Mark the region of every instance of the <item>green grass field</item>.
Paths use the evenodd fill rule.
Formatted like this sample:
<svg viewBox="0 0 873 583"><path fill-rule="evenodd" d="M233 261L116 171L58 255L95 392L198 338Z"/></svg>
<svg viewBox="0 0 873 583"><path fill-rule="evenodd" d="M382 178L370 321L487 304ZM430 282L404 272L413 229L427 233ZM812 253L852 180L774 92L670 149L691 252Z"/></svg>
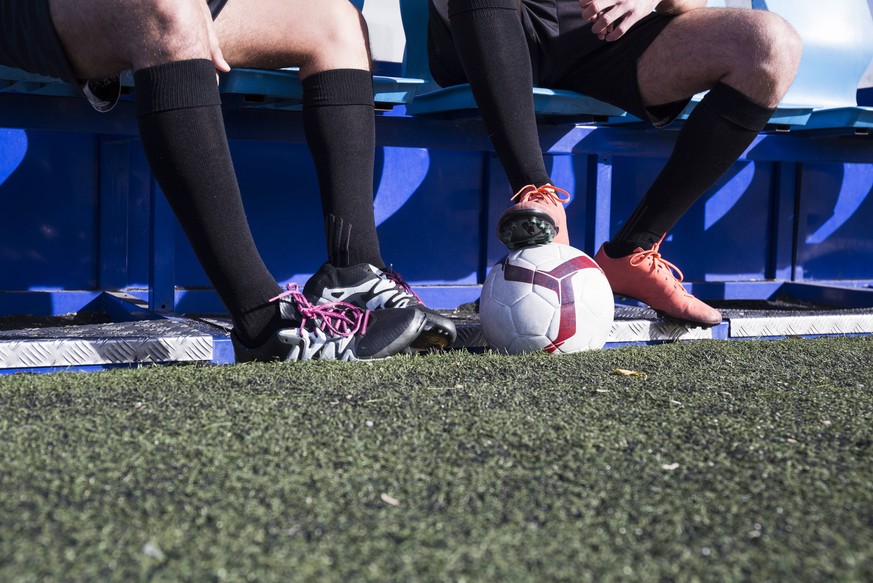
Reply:
<svg viewBox="0 0 873 583"><path fill-rule="evenodd" d="M392 359L375 363L320 363L226 366L177 366L103 372L0 377L0 581L551 581L772 581L873 581L873 338L829 339L747 342L703 342L617 349L562 357L456 353Z"/></svg>

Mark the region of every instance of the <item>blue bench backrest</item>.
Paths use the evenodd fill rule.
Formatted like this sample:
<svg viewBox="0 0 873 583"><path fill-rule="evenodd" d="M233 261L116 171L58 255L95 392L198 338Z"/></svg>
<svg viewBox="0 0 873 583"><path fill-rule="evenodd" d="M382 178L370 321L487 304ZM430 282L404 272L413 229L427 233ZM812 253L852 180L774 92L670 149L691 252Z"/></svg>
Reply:
<svg viewBox="0 0 873 583"><path fill-rule="evenodd" d="M873 17L867 0L834 0L824 3L795 0L752 0L752 8L768 10L782 16L796 29L803 40L804 48L800 67L794 83L783 101L783 105L811 106L816 108L853 106L857 104L857 90L861 79L873 59Z"/></svg>
<svg viewBox="0 0 873 583"><path fill-rule="evenodd" d="M424 79L425 85L420 89L424 91L438 87L432 78L429 67L427 50L428 8L428 0L399 0L404 31L406 36L406 40L402 71L404 77Z"/></svg>

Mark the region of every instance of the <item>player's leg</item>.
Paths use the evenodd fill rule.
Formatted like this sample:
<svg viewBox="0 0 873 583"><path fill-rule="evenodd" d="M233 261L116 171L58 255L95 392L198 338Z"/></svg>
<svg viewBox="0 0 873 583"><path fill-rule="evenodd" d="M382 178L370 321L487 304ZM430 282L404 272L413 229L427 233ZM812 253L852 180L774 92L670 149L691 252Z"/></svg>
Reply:
<svg viewBox="0 0 873 583"><path fill-rule="evenodd" d="M236 333L249 345L263 344L280 324L278 308L268 302L280 289L257 253L245 215L227 145L208 33L208 17L203 0L154 0L147 2L124 0L50 0L52 19L77 77L92 78L128 68L134 69L138 121L142 143L152 169L207 274L232 316Z"/></svg>
<svg viewBox="0 0 873 583"><path fill-rule="evenodd" d="M710 324L721 321L718 312L682 292L669 276L669 270L658 254L660 240L690 207L737 159L764 127L793 80L800 57L801 45L796 33L779 16L763 11L719 9L700 9L678 16L664 29L643 54L638 63L638 82L644 104L655 109L705 90L709 92L691 114L678 135L674 151L658 177L618 234L604 246L599 259L617 292L643 299L665 313L689 321ZM662 289L646 292L638 277L640 273L657 275ZM657 295L662 294L665 299L659 303ZM667 298L676 291L675 299Z"/></svg>
<svg viewBox="0 0 873 583"><path fill-rule="evenodd" d="M151 167L206 272L233 318L235 347L243 359L297 358L312 357L314 350L294 351L295 345L309 340L304 332L290 326L300 322L300 304L270 301L280 290L257 252L245 215L227 143L216 81L217 37L210 33L212 21L204 0L50 0L54 25L78 76L100 75L127 67L134 68L137 114L142 143ZM405 348L420 328L424 318L414 313L387 316L371 323L367 340L353 344L358 356L384 356L384 349ZM332 344L322 351L326 356L342 357ZM356 339L367 330L355 330ZM346 346L350 340L337 340ZM315 314L310 319L322 322Z"/></svg>
<svg viewBox="0 0 873 583"><path fill-rule="evenodd" d="M346 69L370 70L369 39L365 21L354 5L347 0L320 0L316 3L309 0L228 0L214 21L224 56L232 66L271 69L293 66L300 67L301 79L325 70Z"/></svg>
<svg viewBox="0 0 873 583"><path fill-rule="evenodd" d="M561 192L551 187L539 141L532 94L534 74L528 38L523 23L526 13L519 10L516 0L492 0L471 2L467 0L432 0L430 8L429 43L431 66L437 82L443 85L469 82L480 112L513 191L519 197L515 206L508 209L498 222L498 235L511 248L552 241L569 244Z"/></svg>
<svg viewBox="0 0 873 583"><path fill-rule="evenodd" d="M779 16L769 12L754 10L702 9L679 16L670 24L642 55L638 65L638 81L643 100L648 107L666 104L705 90L710 90L682 128L671 158L645 197L644 202L616 239L616 245L624 244L623 251L631 251L637 246L648 247L669 230L699 196L727 170L763 128L793 80L800 57L800 42L796 34Z"/></svg>
<svg viewBox="0 0 873 583"><path fill-rule="evenodd" d="M337 266L365 263L383 267L373 211L375 132L373 90L366 25L358 10L347 0L230 0L215 20L224 55L232 65L272 69L293 66L299 66L303 85L303 117L304 129L318 176L327 235L329 261Z"/></svg>
<svg viewBox="0 0 873 583"><path fill-rule="evenodd" d="M450 320L425 307L418 296L386 264L381 255L373 207L375 132L373 91L367 30L362 16L348 0L229 0L215 22L224 55L232 65L268 68L299 66L304 90L303 119L304 129L319 181L326 231L328 260L305 286L306 295L326 301L340 300L371 309L413 306L428 314L422 335L413 345L418 348L444 348L454 341L457 330Z"/></svg>
<svg viewBox="0 0 873 583"><path fill-rule="evenodd" d="M146 3L129 0L47 0L50 8L51 18L74 72L82 79L96 78L130 68L136 70L169 62L190 59L211 59L211 46L203 2L196 0L152 0Z"/></svg>
<svg viewBox="0 0 873 583"><path fill-rule="evenodd" d="M714 87L720 83L729 85L756 103L769 108L775 108L793 81L802 52L802 42L794 29L778 14L762 10L707 8L688 12L676 17L649 46L638 62L638 79L642 96L646 105L665 104Z"/></svg>

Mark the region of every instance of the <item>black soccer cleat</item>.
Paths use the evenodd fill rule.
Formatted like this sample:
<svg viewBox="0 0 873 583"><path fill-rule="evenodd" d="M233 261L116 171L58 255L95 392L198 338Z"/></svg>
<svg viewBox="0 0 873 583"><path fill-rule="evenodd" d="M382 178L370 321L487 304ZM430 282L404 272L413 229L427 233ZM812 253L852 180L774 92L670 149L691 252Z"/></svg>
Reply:
<svg viewBox="0 0 873 583"><path fill-rule="evenodd" d="M376 313L342 302L325 303L315 306L298 290L296 285L290 284L287 291L273 300L280 301L281 318L288 321L289 326L279 329L267 342L257 347L246 347L235 333L231 333L236 362L285 360L289 361L319 359L324 360L363 360L384 358L406 351L413 341L419 337L425 325L426 317L422 312L412 308L385 309Z"/></svg>
<svg viewBox="0 0 873 583"><path fill-rule="evenodd" d="M422 350L447 348L455 341L457 334L456 328L452 320L425 306L421 299L397 273L390 269L382 270L370 264L364 263L341 268L325 263L304 286L304 292L314 303L345 302L361 308L376 311L388 308L414 308L426 315L426 322L422 331L410 346L416 349Z"/></svg>

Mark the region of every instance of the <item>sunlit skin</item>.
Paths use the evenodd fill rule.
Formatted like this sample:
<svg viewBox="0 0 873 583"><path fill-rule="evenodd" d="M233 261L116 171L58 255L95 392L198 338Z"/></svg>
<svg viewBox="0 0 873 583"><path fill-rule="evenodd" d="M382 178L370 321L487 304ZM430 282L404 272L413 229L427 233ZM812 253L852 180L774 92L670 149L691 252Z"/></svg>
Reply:
<svg viewBox="0 0 873 583"><path fill-rule="evenodd" d="M211 59L219 71L228 71L232 67L279 68L299 65L302 78L326 70L341 68L370 70L366 24L349 0L230 0L213 23L205 0L49 0L53 22L76 75L84 79L104 76L128 69L137 70L173 61L191 59Z"/></svg>
<svg viewBox="0 0 873 583"><path fill-rule="evenodd" d="M621 38L631 26L653 11L677 16L645 51L638 62L638 80L644 103L653 106L674 102L724 83L740 91L759 104L769 107L777 106L792 83L801 56L802 44L798 35L781 17L769 11L720 8L703 9L707 0L676 0L659 2L655 0L580 0L581 18L592 23L592 34L609 43Z"/></svg>

